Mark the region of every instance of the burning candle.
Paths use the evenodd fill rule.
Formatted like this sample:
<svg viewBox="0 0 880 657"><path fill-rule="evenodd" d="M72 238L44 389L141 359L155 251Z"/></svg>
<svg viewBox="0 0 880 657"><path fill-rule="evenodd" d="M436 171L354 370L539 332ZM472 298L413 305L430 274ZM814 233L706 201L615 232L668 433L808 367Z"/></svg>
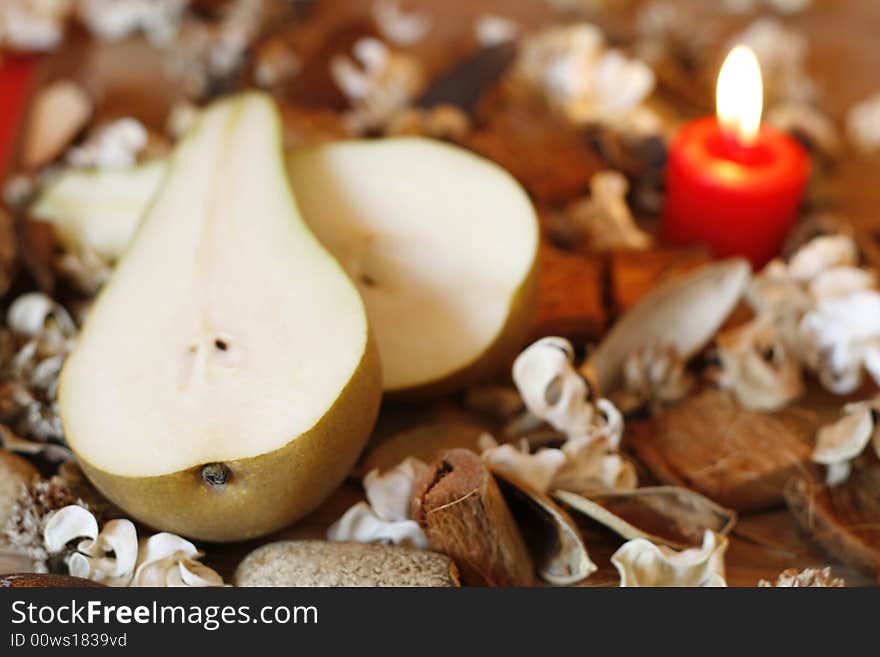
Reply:
<svg viewBox="0 0 880 657"><path fill-rule="evenodd" d="M795 220L809 174L809 159L804 149L791 137L761 123L763 88L759 63L752 50L738 45L728 56L720 72L716 93L717 117L707 117L690 122L679 132L670 147L666 176L666 197L663 222L664 237L674 242L700 242L708 244L717 256L745 256L757 269L777 254Z"/></svg>

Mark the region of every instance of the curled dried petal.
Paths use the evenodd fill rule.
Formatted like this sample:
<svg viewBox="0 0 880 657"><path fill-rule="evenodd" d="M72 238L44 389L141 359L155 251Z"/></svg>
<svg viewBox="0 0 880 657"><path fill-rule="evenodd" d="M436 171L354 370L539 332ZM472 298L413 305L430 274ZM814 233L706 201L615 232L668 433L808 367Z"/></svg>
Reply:
<svg viewBox="0 0 880 657"><path fill-rule="evenodd" d="M348 510L342 517L330 526L327 532L327 538L332 541L350 541L364 543L388 543L425 549L429 546L428 540L416 521L410 520L387 521L379 517L367 502L359 502Z"/></svg>
<svg viewBox="0 0 880 657"><path fill-rule="evenodd" d="M94 515L82 506L76 505L69 505L52 514L48 519L43 532L45 545L50 554L62 551L69 542L78 538L97 539L99 532L98 523Z"/></svg>
<svg viewBox="0 0 880 657"><path fill-rule="evenodd" d="M726 587L724 561L728 541L723 535L707 530L704 536L702 547L684 550L679 552L664 546L659 546L645 539L639 538L627 542L610 558L617 569L621 579L620 587Z"/></svg>

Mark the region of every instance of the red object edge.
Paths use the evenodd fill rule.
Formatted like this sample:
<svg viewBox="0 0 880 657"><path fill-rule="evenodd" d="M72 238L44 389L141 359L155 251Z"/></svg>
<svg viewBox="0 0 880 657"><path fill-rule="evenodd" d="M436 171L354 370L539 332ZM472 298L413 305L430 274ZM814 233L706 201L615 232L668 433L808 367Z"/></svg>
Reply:
<svg viewBox="0 0 880 657"><path fill-rule="evenodd" d="M31 55L4 55L0 64L0 181L4 178L10 165L18 139L32 87L38 67L39 57Z"/></svg>

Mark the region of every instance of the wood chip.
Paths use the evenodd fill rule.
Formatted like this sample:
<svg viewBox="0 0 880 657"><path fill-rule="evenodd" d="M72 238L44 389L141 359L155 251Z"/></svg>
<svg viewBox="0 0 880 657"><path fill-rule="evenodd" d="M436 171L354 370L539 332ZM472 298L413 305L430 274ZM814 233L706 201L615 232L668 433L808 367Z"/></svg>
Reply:
<svg viewBox="0 0 880 657"><path fill-rule="evenodd" d="M534 335L535 339L549 335L557 335L576 341L583 341L598 338L607 324L603 302L602 281L603 264L600 258L565 252L549 244L543 243L539 253L540 287L537 323Z"/></svg>
<svg viewBox="0 0 880 657"><path fill-rule="evenodd" d="M4 208L0 207L0 296L4 295L10 288L17 272L18 258L18 241L13 218Z"/></svg>
<svg viewBox="0 0 880 657"><path fill-rule="evenodd" d="M689 248L664 248L643 252L615 252L610 257L609 275L611 282L611 294L615 312L619 313L628 310L643 296L665 279L694 269L711 261L711 255L707 248L699 247Z"/></svg>
<svg viewBox="0 0 880 657"><path fill-rule="evenodd" d="M460 568L463 584L477 586L530 586L534 580L534 566L524 540L493 476L475 452L459 449L447 452L432 465L432 470L416 487L414 492L412 516L424 530L432 548L451 557Z"/></svg>
<svg viewBox="0 0 880 657"><path fill-rule="evenodd" d="M629 441L639 458L659 480L669 484L695 489L720 504L738 511L765 509L783 503L783 487L792 476L813 469L807 427L799 431L795 422L776 416L747 411L741 408L728 393L716 390L706 390L651 421L629 426Z"/></svg>
<svg viewBox="0 0 880 657"><path fill-rule="evenodd" d="M514 60L517 49L513 42L506 42L490 48L482 49L474 55L457 62L447 71L434 80L419 99L417 105L421 107L430 108L440 105L453 105L468 113L473 112L483 97L498 81Z"/></svg>
<svg viewBox="0 0 880 657"><path fill-rule="evenodd" d="M512 173L537 200L550 204L564 204L588 192L592 175L604 167L603 161L588 145L585 138L574 128L558 118L542 103L519 98L514 101L498 100L500 94L490 93L478 113L478 122L482 127L471 132L463 142L465 146L495 161Z"/></svg>
<svg viewBox="0 0 880 657"><path fill-rule="evenodd" d="M22 146L22 164L28 168L38 168L51 162L61 155L75 138L87 125L94 111L93 103L88 94L77 84L69 80L59 80L43 88L33 100Z"/></svg>
<svg viewBox="0 0 880 657"><path fill-rule="evenodd" d="M856 462L847 482L830 488L821 483L820 479L808 477L796 477L785 487L785 497L789 507L804 531L829 554L846 564L880 581L880 498L877 493L880 488L880 465L874 457L870 455Z"/></svg>

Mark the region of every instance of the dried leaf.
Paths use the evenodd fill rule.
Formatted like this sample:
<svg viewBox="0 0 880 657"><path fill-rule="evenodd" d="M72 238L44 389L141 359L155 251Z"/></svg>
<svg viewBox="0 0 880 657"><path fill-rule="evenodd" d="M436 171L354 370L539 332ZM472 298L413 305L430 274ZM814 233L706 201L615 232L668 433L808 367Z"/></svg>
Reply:
<svg viewBox="0 0 880 657"><path fill-rule="evenodd" d="M620 319L582 368L585 375L596 384L603 395L611 394L623 383L623 363L639 346L647 344L665 344L674 346L684 362L688 360L708 343L739 302L751 278L749 264L743 260L732 259L707 265L689 274L666 281L647 294Z"/></svg>
<svg viewBox="0 0 880 657"><path fill-rule="evenodd" d="M700 544L707 529L726 536L736 523L736 513L724 508L698 493L685 488L669 486L639 488L631 491L612 491L595 493L585 496L561 490L553 491L553 497L572 509L587 516L628 540L641 538L677 549L686 549Z"/></svg>

